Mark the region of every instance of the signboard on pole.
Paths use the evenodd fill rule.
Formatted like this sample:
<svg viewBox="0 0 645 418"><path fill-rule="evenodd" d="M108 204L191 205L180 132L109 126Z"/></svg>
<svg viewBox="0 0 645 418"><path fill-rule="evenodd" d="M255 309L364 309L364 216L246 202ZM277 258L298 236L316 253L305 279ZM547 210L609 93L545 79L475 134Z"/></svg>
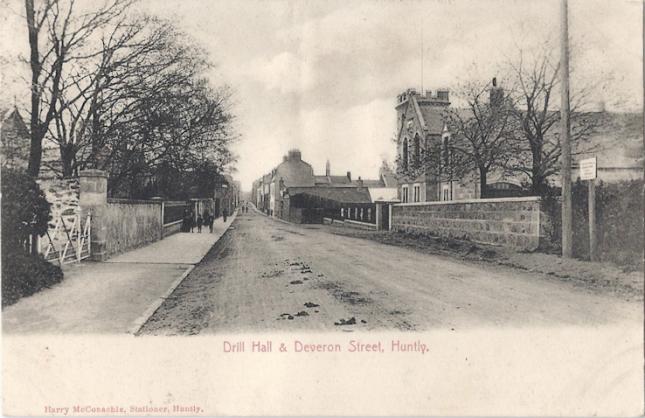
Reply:
<svg viewBox="0 0 645 418"><path fill-rule="evenodd" d="M597 161L596 156L592 158L585 159L579 161L580 175L580 180L592 180L596 179L597 175Z"/></svg>

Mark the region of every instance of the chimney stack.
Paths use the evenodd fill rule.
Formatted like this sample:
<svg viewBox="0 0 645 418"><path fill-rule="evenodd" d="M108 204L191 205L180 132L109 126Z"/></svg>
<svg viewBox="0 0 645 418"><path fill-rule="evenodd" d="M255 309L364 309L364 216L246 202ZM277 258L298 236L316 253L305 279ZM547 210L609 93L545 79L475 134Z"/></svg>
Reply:
<svg viewBox="0 0 645 418"><path fill-rule="evenodd" d="M351 171L347 171L347 177L350 182L351 182Z"/></svg>
<svg viewBox="0 0 645 418"><path fill-rule="evenodd" d="M436 96L439 101L448 102L449 102L449 90L447 89L438 89L436 93Z"/></svg>
<svg viewBox="0 0 645 418"><path fill-rule="evenodd" d="M358 187L363 187L363 181L359 175L357 182Z"/></svg>
<svg viewBox="0 0 645 418"><path fill-rule="evenodd" d="M504 92L502 88L497 86L497 80L494 76L492 80L492 85L490 89L490 97L489 101L491 106L495 106L496 107L501 105L503 101L504 96Z"/></svg>
<svg viewBox="0 0 645 418"><path fill-rule="evenodd" d="M301 160L301 154L300 150L296 149L293 149L288 151L288 159L291 160L297 161Z"/></svg>
<svg viewBox="0 0 645 418"><path fill-rule="evenodd" d="M326 164L325 170L325 174L328 178L330 175L330 163L329 159L327 159Z"/></svg>

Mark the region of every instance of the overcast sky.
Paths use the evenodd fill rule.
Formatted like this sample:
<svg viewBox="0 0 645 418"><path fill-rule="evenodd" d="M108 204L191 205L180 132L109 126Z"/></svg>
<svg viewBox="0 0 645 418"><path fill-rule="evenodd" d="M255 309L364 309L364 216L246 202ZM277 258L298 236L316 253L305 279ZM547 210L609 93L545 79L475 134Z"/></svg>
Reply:
<svg viewBox="0 0 645 418"><path fill-rule="evenodd" d="M431 89L453 86L466 79L476 77L487 79L499 74L503 62L516 56L518 47L531 48L549 39L557 41L559 32L559 1L480 0L476 1L265 1L147 0L139 7L173 20L207 50L217 67L211 75L214 83L227 83L234 89L238 129L243 138L234 148L239 157L237 177L248 190L252 181L272 168L290 148L301 148L303 159L313 164L315 173L323 173L326 159L331 161L332 172L340 174L351 170L355 177L376 178L382 159L393 160L396 149L391 139L395 130L395 96L408 87ZM599 88L593 100L604 101L609 110L636 110L642 108L642 21L641 2L572 0L570 4L570 28L576 72L573 84L611 79L608 88ZM27 49L26 28L14 26L23 23L20 19L5 18L0 41L8 50L7 37Z"/></svg>

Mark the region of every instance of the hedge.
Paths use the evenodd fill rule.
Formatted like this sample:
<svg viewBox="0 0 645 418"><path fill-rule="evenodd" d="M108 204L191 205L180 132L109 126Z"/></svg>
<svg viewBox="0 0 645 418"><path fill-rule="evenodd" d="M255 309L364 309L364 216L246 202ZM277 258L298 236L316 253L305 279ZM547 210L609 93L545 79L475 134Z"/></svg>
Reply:
<svg viewBox="0 0 645 418"><path fill-rule="evenodd" d="M643 180L633 180L616 183L608 183L598 182L596 189L596 224L599 261L609 261L630 269L643 270L644 237L643 195L644 185ZM588 260L589 256L588 195L588 183L579 181L572 186L573 218L573 255L577 258ZM560 209L561 201L548 194L544 199L547 204L547 210L553 221L553 226L551 240L553 245L552 249L559 252L561 248L561 226Z"/></svg>
<svg viewBox="0 0 645 418"><path fill-rule="evenodd" d="M21 249L16 251L3 248L2 255L2 306L3 308L14 303L18 300L23 297L29 296L45 288L49 288L63 279L63 274L60 267L52 264L45 260L39 255L31 255L26 253Z"/></svg>

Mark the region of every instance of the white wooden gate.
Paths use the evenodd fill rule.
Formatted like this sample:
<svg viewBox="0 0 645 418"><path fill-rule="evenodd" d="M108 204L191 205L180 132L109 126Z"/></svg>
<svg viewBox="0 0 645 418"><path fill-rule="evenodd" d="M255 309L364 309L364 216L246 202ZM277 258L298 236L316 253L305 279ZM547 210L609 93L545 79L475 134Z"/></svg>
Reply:
<svg viewBox="0 0 645 418"><path fill-rule="evenodd" d="M49 229L45 236L39 238L39 252L49 261L55 261L62 265L68 263L79 262L84 259L89 257L91 253L91 216L89 213L83 220L80 214L76 214L71 226L66 223L62 216L56 220L54 227Z"/></svg>

